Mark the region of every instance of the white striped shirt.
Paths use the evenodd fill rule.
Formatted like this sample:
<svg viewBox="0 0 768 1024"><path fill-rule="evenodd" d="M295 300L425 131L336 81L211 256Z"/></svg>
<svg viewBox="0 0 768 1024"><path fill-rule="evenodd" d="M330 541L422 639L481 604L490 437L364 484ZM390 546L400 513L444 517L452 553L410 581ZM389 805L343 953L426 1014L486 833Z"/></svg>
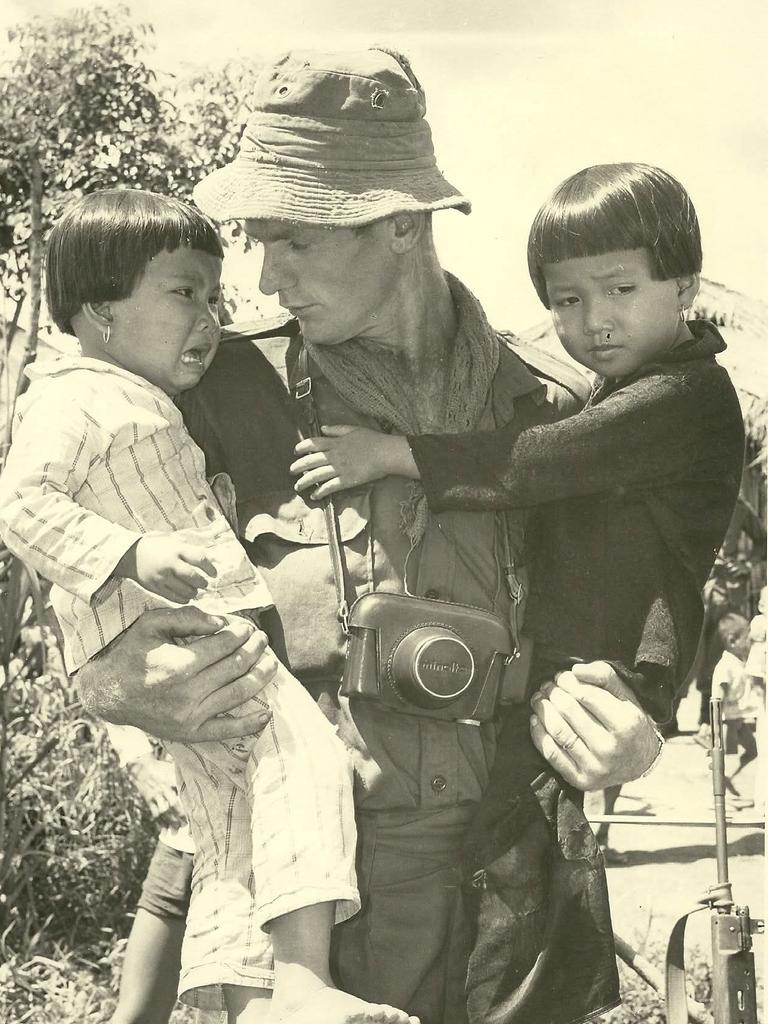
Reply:
<svg viewBox="0 0 768 1024"><path fill-rule="evenodd" d="M215 615L272 605L269 590L236 538L206 477L204 455L191 438L173 401L160 389L131 372L94 358L65 356L29 373L33 383L19 402L10 451L0 481L0 532L9 549L54 584L50 597L64 634L66 667L72 673L151 607L174 607L173 603L130 581L111 575L122 556L146 533L182 533L189 543L205 548L218 573L192 603ZM222 475L212 483L232 514L235 497L230 480Z"/></svg>

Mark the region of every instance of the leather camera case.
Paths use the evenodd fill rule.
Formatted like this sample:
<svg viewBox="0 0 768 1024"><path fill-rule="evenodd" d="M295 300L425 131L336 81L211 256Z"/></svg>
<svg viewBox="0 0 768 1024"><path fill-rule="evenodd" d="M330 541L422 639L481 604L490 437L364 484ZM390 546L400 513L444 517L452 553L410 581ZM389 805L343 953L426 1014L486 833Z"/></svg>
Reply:
<svg viewBox="0 0 768 1024"><path fill-rule="evenodd" d="M517 654L510 628L496 615L478 608L407 595L376 592L359 597L352 606L349 617L349 642L341 689L343 695L379 701L397 711L450 721L484 722L494 717L505 672Z"/></svg>

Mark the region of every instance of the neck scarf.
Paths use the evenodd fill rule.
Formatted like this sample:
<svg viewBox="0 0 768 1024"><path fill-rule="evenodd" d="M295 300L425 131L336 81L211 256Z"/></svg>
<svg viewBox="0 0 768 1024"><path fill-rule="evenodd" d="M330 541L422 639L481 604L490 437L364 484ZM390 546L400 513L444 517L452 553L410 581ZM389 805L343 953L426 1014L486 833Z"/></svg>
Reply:
<svg viewBox="0 0 768 1024"><path fill-rule="evenodd" d="M388 349L374 347L372 343L353 339L334 346L317 346L307 343L308 353L334 389L346 403L361 414L374 418L384 429L405 435L425 432L419 416L420 400L418 383L408 379L398 355ZM455 433L472 430L477 424L486 405L491 384L499 363L499 341L476 297L453 275L445 274L457 315L457 331L451 348L446 345L448 360L444 401L437 426L431 424L432 432ZM428 513L421 485L415 484L403 509L402 527L414 544L420 540L426 528Z"/></svg>

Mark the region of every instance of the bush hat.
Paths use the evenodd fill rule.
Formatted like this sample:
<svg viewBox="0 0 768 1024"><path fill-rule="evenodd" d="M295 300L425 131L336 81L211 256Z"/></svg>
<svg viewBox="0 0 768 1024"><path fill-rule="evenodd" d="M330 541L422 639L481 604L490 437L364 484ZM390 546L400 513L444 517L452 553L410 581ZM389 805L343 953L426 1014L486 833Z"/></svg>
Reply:
<svg viewBox="0 0 768 1024"><path fill-rule="evenodd" d="M228 165L209 174L194 189L195 203L214 220L249 219L277 220L331 227L356 227L403 211L431 211L454 207L469 214L471 203L443 177L436 165L430 127L425 119L426 97L406 58L392 51L374 48L350 53L291 51L260 73L251 102L252 112L246 125L236 158Z"/></svg>

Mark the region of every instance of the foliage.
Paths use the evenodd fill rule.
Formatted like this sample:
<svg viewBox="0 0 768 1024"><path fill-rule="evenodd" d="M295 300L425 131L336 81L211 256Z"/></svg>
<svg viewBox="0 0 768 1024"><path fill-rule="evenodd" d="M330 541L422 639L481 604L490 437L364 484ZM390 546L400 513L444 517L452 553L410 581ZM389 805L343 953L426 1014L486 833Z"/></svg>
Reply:
<svg viewBox="0 0 768 1024"><path fill-rule="evenodd" d="M48 1001L51 966L71 949L83 950L88 958L101 958L130 922L155 835L139 795L118 768L102 728L83 717L72 684L63 671L55 638L46 624L43 597L34 577L3 548L0 552L0 650L3 658L0 679L0 957L0 1019L24 1021L31 1006Z"/></svg>
<svg viewBox="0 0 768 1024"><path fill-rule="evenodd" d="M20 276L29 276L30 314L30 359L34 352L40 309L43 238L64 194L110 186L122 181L161 189L168 178L164 127L167 116L155 86L155 75L143 58L149 27L132 25L127 7L80 9L59 17L34 18L11 29L8 37L14 52L0 79L0 190L4 196L3 274L10 279L9 290L18 292Z"/></svg>
<svg viewBox="0 0 768 1024"><path fill-rule="evenodd" d="M24 365L34 357L41 305L42 252L50 225L69 199L105 187L138 187L188 199L195 183L208 171L232 159L248 111L242 100L250 93L258 66L234 62L216 71L198 72L182 80L158 76L146 60L153 36L151 26L133 23L127 6L80 8L58 17L38 17L19 24L8 33L14 55L0 70L0 278L6 296L15 308L9 315L9 344L22 302L28 297L30 326ZM224 242L247 244L237 225L226 229ZM15 391L21 388L21 373Z"/></svg>
<svg viewBox="0 0 768 1024"><path fill-rule="evenodd" d="M625 964L619 961L622 1004L611 1012L597 1019L595 1024L666 1024L666 1018L663 995L658 993ZM712 999L711 968L706 955L699 949L694 948L686 952L687 989L690 999L709 1007ZM661 969L664 963L665 949L656 942L643 955Z"/></svg>

